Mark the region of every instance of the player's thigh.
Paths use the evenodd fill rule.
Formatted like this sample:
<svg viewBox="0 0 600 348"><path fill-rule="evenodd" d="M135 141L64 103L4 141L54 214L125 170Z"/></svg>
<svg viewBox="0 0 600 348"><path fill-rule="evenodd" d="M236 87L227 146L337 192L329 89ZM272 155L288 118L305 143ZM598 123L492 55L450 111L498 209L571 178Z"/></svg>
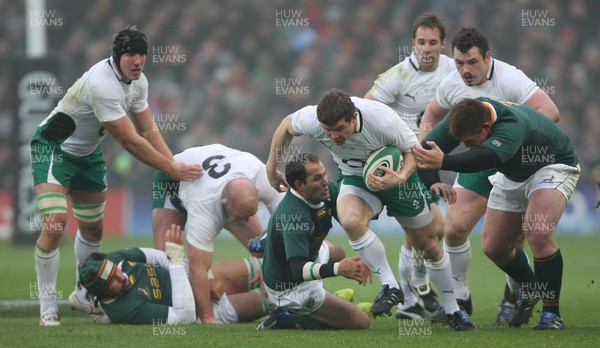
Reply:
<svg viewBox="0 0 600 348"><path fill-rule="evenodd" d="M354 192L338 197L337 204L337 210L340 223L352 241L359 239L367 232L369 222L375 215L372 205L364 198ZM369 195L366 191L365 195Z"/></svg>
<svg viewBox="0 0 600 348"><path fill-rule="evenodd" d="M349 302L327 291L325 294L325 299L322 305L317 310L310 314L311 317L323 323L336 328L343 329L368 329L370 322L369 317L361 309Z"/></svg>
<svg viewBox="0 0 600 348"><path fill-rule="evenodd" d="M184 227L186 222L186 217L182 213L175 209L169 208L153 208L152 211L152 224L154 240L154 248L161 250L164 250L165 236L167 230L170 229L172 224L178 225Z"/></svg>
<svg viewBox="0 0 600 348"><path fill-rule="evenodd" d="M542 258L550 256L556 251L558 247L554 237L554 232L560 218L566 207L567 201L563 194L557 190L545 188L536 190L530 194L526 213L523 218L523 231L528 242L535 257Z"/></svg>
<svg viewBox="0 0 600 348"><path fill-rule="evenodd" d="M457 235L464 236L468 236L486 210L487 200L488 199L471 190L463 188L455 187L457 195L457 199L455 203L447 206L446 211L445 230L446 240L450 234L450 236Z"/></svg>
<svg viewBox="0 0 600 348"><path fill-rule="evenodd" d="M486 214L483 227L482 238L482 249L486 255L499 265L509 261L512 254L519 240L522 229L522 218L523 214L518 212L511 212L499 210L492 208L488 208Z"/></svg>
<svg viewBox="0 0 600 348"><path fill-rule="evenodd" d="M212 265L211 270L215 278L222 282L223 291L230 294L250 291L254 289L260 288L262 280L262 274L261 270L262 266L262 260L251 255L250 257L242 259L229 260L217 262Z"/></svg>

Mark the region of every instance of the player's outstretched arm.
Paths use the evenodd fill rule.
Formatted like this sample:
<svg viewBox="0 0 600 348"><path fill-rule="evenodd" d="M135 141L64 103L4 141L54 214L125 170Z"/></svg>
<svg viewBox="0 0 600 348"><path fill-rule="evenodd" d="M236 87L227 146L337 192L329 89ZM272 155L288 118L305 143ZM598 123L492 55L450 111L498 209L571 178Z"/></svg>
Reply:
<svg viewBox="0 0 600 348"><path fill-rule="evenodd" d="M144 111L137 113L133 113L133 119L135 123L138 134L148 141L154 149L155 149L166 157L172 158L173 156L172 152L168 147L161 134L152 116L150 108L148 106Z"/></svg>
<svg viewBox="0 0 600 348"><path fill-rule="evenodd" d="M438 103L436 98L433 98L428 105L423 115L419 128L419 137L418 139L420 143L425 137L445 116L449 110L442 108Z"/></svg>
<svg viewBox="0 0 600 348"><path fill-rule="evenodd" d="M172 158L167 157L158 151L144 138L139 135L130 119L125 116L116 120L102 123L104 127L121 145L126 150L139 160L144 163L152 167L163 171L170 175L174 180L185 181L190 181L200 177L203 173L203 168L199 165L189 165L176 161Z"/></svg>
<svg viewBox="0 0 600 348"><path fill-rule="evenodd" d="M543 114L549 118L554 122L558 122L560 118L560 114L558 108L546 92L543 89L539 88L524 104L538 111Z"/></svg>
<svg viewBox="0 0 600 348"><path fill-rule="evenodd" d="M273 136L270 148L269 156L266 165L267 174L269 182L277 191L282 192L286 191L289 186L281 172L277 170L277 166L278 158L285 147L289 146L294 136L298 136L292 128L292 116L290 115L284 118L276 130Z"/></svg>

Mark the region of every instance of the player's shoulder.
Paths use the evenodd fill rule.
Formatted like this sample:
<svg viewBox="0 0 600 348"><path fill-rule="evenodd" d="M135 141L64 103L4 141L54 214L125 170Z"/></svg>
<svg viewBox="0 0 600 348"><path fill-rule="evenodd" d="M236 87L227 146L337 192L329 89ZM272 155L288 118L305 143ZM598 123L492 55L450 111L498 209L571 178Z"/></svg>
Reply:
<svg viewBox="0 0 600 348"><path fill-rule="evenodd" d="M456 71L455 64L453 59L443 54L440 54L439 60L438 69L442 69L442 71L445 71L449 73L453 71Z"/></svg>
<svg viewBox="0 0 600 348"><path fill-rule="evenodd" d="M527 78L526 74L515 66L505 62L497 59L493 59L494 76L500 81L508 80L512 79L516 77L520 78L523 77Z"/></svg>
<svg viewBox="0 0 600 348"><path fill-rule="evenodd" d="M438 87L438 92L441 93L449 92L464 88L464 83L459 73L456 69L452 69L441 81Z"/></svg>
<svg viewBox="0 0 600 348"><path fill-rule="evenodd" d="M112 68L108 59L104 59L93 66L84 74L80 80L83 90L91 94L109 98L119 98L123 91L122 87L120 86L120 82L116 76Z"/></svg>

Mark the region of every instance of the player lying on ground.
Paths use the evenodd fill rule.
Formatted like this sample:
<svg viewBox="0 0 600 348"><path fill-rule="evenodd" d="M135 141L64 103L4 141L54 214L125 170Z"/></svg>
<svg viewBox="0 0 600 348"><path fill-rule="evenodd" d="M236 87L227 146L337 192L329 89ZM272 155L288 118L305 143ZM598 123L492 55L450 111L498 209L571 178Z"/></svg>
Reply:
<svg viewBox="0 0 600 348"><path fill-rule="evenodd" d="M261 268L262 260L252 256L245 259L229 260L215 263L209 273L212 308L216 318L224 323L251 322L268 313L269 308L264 291L261 287L262 281ZM94 275L94 270L106 259L118 266L114 270L115 274L123 272L123 264L128 265L134 263L147 272L136 276L129 267L125 272L130 283L158 285L159 289L152 289L147 298L138 298L143 305L136 308L141 310L145 307L154 308L153 304L157 303L164 306L155 295L154 291L164 297L169 297L169 291L173 292L173 285L159 286L169 280L164 272L171 270L167 254L161 250L146 248L131 248L110 253L106 255L98 253L94 254L85 269L93 269L85 273ZM112 301L105 302L98 296L105 296L99 291L93 293L100 301L95 305L95 310L90 312L87 305L74 303L74 308L88 313L97 323L107 323L112 322L138 324L163 322L169 323L168 319L161 316L149 315L146 311L139 314L127 312L129 316L125 316L118 306L111 305ZM318 254L325 260L340 261L344 256L344 251L339 245L326 240ZM122 304L123 299L117 303Z"/></svg>

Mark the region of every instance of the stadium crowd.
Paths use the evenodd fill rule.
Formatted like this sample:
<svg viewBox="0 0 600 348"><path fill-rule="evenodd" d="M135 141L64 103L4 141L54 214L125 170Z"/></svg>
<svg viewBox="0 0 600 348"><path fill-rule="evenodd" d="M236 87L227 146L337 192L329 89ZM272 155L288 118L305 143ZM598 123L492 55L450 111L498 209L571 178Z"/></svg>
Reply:
<svg viewBox="0 0 600 348"><path fill-rule="evenodd" d="M559 126L567 132L577 149L581 162L580 188L588 187L600 179L600 152L596 135L600 128L600 103L597 99L600 79L600 26L594 19L600 8L599 4L591 0L522 0L495 2L472 0L458 2L409 0L400 2L390 0L348 1L281 0L179 1L137 0L125 2L106 0L88 2L48 0L46 17L55 21L48 29L48 56L58 59L61 85L70 86L81 73L111 52L111 36L129 24L135 24L150 38L145 73L149 80L149 102L155 120L170 148L176 153L193 145L217 143L248 151L265 160L267 156L271 135L283 117L304 105L315 103L325 90L335 87L344 89L351 95L363 96L380 73L411 53L411 23L418 14L428 11L437 12L445 21L448 40L463 26L476 26L490 39L492 56L519 67L553 98L561 113ZM14 60L25 59L25 33L27 26L34 25L25 13L24 3L1 0L0 5L0 77L10 71ZM109 169L109 187L125 186L134 190L147 191L154 170L134 159L112 140L102 144ZM0 87L0 188L14 188L15 176L9 164L15 160L13 123L14 103L12 96L14 86L4 83ZM307 143L305 151L317 152L327 163L329 157L322 149ZM444 53L452 56L449 47Z"/></svg>

